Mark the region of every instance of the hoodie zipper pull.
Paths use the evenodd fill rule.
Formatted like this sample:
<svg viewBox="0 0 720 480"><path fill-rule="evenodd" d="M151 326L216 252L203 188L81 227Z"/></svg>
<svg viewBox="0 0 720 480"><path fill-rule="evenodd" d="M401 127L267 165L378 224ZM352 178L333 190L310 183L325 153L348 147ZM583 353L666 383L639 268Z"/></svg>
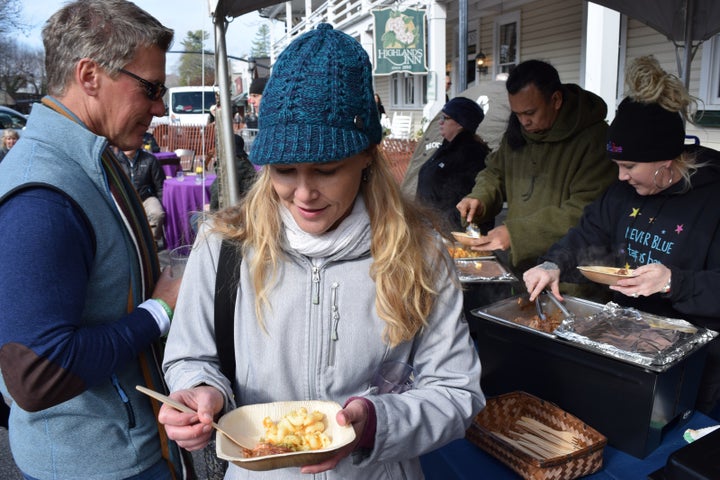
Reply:
<svg viewBox="0 0 720 480"><path fill-rule="evenodd" d="M318 305L320 301L319 300L319 284L320 282L319 269L317 266L313 266L312 273L312 282L313 284L312 291L313 289L312 302L314 305Z"/></svg>
<svg viewBox="0 0 720 480"><path fill-rule="evenodd" d="M337 304L337 290L339 286L338 282L333 282L332 286L332 306L331 304L332 312L332 317L333 323L331 339L334 341L338 341L338 330L337 332L339 321L339 310Z"/></svg>

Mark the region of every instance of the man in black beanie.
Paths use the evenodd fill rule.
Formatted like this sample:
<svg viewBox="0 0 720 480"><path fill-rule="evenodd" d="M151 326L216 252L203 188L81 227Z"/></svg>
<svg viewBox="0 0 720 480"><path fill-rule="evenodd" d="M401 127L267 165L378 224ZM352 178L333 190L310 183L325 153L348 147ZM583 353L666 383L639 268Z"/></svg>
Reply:
<svg viewBox="0 0 720 480"><path fill-rule="evenodd" d="M247 128L258 129L258 117L260 108L260 104L267 80L267 77L260 77L253 80L250 86L247 100L252 109L246 118L246 122Z"/></svg>
<svg viewBox="0 0 720 480"><path fill-rule="evenodd" d="M557 70L551 65L538 59L520 63L510 74L506 86L512 113L504 136L498 149L486 158L486 168L477 175L474 189L456 205L463 219L480 223L493 218L501 212L504 202L508 203L507 219L475 242L474 248L481 250L508 250L511 267L518 273L536 264L537 258L577 223L585 206L600 196L616 177L618 169L606 160L605 143L607 125L605 121L607 107L600 97L573 84L561 84ZM573 284L573 294L581 295L593 292L579 291Z"/></svg>

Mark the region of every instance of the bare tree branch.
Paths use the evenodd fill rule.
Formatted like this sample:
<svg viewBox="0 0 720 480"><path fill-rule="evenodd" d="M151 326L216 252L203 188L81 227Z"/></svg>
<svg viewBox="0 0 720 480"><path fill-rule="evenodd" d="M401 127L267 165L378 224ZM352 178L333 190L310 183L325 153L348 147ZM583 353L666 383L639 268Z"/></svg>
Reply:
<svg viewBox="0 0 720 480"><path fill-rule="evenodd" d="M27 26L21 22L21 4L19 0L0 0L0 25L0 32L4 32L6 33L22 29Z"/></svg>
<svg viewBox="0 0 720 480"><path fill-rule="evenodd" d="M0 88L13 96L20 90L26 89L33 93L44 93L45 85L44 53L42 49L33 48L6 37L0 37L0 49L3 53L0 57Z"/></svg>

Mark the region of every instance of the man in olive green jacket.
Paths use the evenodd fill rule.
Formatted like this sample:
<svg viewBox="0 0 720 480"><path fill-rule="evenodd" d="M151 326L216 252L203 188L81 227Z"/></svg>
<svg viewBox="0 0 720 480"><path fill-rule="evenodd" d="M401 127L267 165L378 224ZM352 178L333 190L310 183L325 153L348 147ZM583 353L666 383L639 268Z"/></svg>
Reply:
<svg viewBox="0 0 720 480"><path fill-rule="evenodd" d="M585 206L599 196L617 177L617 168L606 158L605 147L607 125L605 121L607 107L601 98L573 84L561 84L557 70L546 62L530 60L520 64L511 72L506 85L512 114L505 134L498 150L487 157L485 169L478 173L473 191L456 205L463 219L477 223L492 219L501 212L504 200L509 205L505 222L474 242L476 250L509 250L512 269L518 273L536 265L536 259L577 223Z"/></svg>

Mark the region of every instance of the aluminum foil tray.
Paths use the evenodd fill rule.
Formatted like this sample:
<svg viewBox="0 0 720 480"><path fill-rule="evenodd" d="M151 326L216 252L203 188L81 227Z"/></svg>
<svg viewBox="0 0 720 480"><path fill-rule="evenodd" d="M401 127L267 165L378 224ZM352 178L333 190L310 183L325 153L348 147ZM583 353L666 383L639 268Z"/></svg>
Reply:
<svg viewBox="0 0 720 480"><path fill-rule="evenodd" d="M691 352L697 349L717 336L717 332L692 325L687 321L658 316L610 303L606 305L571 296L565 296L564 306L570 315L558 313L559 306L546 293L540 297L546 316L562 315L562 321L552 332L542 331L517 322L519 318L526 318L535 314L534 309L529 306L526 293L505 299L485 307L473 310L471 314L495 322L530 331L537 334L567 341L581 348L660 372L665 370Z"/></svg>
<svg viewBox="0 0 720 480"><path fill-rule="evenodd" d="M625 308L611 302L605 305L598 304L595 312L589 315L576 315L564 321L554 332L557 336L602 354L661 371L717 336L717 332L696 326L684 320L659 316L629 308Z"/></svg>
<svg viewBox="0 0 720 480"><path fill-rule="evenodd" d="M455 259L454 263L459 276L460 281L466 283L477 283L512 282L517 281L517 278L495 259L491 258L484 259Z"/></svg>
<svg viewBox="0 0 720 480"><path fill-rule="evenodd" d="M535 303L529 301L528 294L520 294L494 303L488 306L475 309L470 312L474 315L494 322L529 331L536 334L555 338L554 330L568 317L547 294L543 293L539 297L544 312L549 320L541 321L537 315Z"/></svg>

